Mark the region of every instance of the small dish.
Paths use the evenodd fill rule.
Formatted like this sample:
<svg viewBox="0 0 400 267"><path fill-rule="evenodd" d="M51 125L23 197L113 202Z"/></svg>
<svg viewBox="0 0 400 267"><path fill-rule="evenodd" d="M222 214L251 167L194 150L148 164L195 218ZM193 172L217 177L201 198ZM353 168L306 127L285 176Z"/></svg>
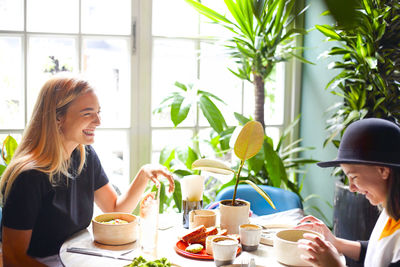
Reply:
<svg viewBox="0 0 400 267"><path fill-rule="evenodd" d="M112 212L114 213L105 213L97 216L92 220L93 236L95 242L106 245L123 245L131 243L136 241L138 236L138 220L137 216L127 213ZM119 224L105 224L105 222L116 219L127 221L127 223Z"/></svg>
<svg viewBox="0 0 400 267"><path fill-rule="evenodd" d="M175 250L179 255L195 259L209 260L213 260L213 256L206 253L206 249L204 247L203 250L201 252L197 253L191 253L184 250L188 247L188 244L185 242L181 240L179 240L176 244L174 248L175 248ZM241 249L239 245L237 252L237 255L239 255L241 251Z"/></svg>

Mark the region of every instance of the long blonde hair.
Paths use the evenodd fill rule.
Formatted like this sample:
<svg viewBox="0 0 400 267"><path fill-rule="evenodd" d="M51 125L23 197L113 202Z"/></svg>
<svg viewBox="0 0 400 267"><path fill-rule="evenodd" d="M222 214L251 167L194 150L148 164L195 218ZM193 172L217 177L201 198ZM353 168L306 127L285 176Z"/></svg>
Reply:
<svg viewBox="0 0 400 267"><path fill-rule="evenodd" d="M35 104L31 119L25 130L20 143L10 163L2 175L0 183L0 194L5 202L15 179L23 172L29 170L37 170L47 174L51 184L57 183L62 174L69 177L68 169L70 164L69 158L66 158L66 153L64 148L61 130L57 121L65 115L68 108L73 101L79 96L86 92L93 90L90 86L87 81L75 77L59 76L54 76L43 85ZM80 174L85 162L85 146L81 144L77 147L80 152L80 161L78 172Z"/></svg>

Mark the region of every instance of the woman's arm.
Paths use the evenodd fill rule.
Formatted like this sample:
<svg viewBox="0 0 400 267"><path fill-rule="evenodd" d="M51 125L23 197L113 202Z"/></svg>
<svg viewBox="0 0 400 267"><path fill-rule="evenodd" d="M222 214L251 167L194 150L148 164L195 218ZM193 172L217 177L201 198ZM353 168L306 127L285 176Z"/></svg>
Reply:
<svg viewBox="0 0 400 267"><path fill-rule="evenodd" d="M27 255L27 252L30 241L31 240L32 230L18 230L10 228L3 226L2 233L2 240L3 262L3 266L7 267L20 266L30 266L34 267L38 266L46 266L33 258Z"/></svg>
<svg viewBox="0 0 400 267"><path fill-rule="evenodd" d="M361 248L360 242L356 241L352 241L340 238L335 237L329 229L323 222L316 218L312 216L307 216L300 220L299 225L294 228L301 229L310 230L321 233L324 236L325 240L330 242L337 250L340 253L355 260L359 260Z"/></svg>
<svg viewBox="0 0 400 267"><path fill-rule="evenodd" d="M336 240L332 243L336 248L339 252L352 259L358 261L360 257L361 248L361 244L357 241L353 241L340 238L336 238Z"/></svg>
<svg viewBox="0 0 400 267"><path fill-rule="evenodd" d="M172 176L165 166L157 165L153 165L147 164L142 167L130 185L127 191L122 195L118 197L113 187L109 183L95 191L95 201L99 208L104 212L132 212L135 208L140 200L144 191L149 180L153 181L155 184L159 184L158 180L160 176L167 178L169 182L169 191L173 193L174 187L174 180Z"/></svg>

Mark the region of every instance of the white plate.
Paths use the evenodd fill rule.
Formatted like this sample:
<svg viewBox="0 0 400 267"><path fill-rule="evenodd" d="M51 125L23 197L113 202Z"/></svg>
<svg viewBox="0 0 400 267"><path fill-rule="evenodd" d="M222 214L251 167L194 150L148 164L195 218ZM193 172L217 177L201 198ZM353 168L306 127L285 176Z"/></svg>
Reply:
<svg viewBox="0 0 400 267"><path fill-rule="evenodd" d="M264 224L266 225L262 225L263 229L262 231L260 243L267 245L273 246L273 241L277 232L281 230L294 228L293 227L296 225L286 224Z"/></svg>

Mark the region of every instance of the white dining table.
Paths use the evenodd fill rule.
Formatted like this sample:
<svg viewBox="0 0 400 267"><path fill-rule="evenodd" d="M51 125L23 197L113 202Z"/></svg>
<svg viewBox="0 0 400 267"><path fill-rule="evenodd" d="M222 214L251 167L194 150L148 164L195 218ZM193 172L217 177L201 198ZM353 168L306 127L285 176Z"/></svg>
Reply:
<svg viewBox="0 0 400 267"><path fill-rule="evenodd" d="M131 263L127 260L119 260L110 258L67 252L67 248L75 247L82 248L90 248L103 253L110 253L114 256L120 256L122 253L124 257L132 259L137 256L141 255L150 260L157 258L166 257L172 263L178 266L185 267L212 267L216 264L211 260L203 260L182 256L175 251L175 246L179 239L186 230L182 227L181 217L175 215L175 219L169 222L171 225L158 230L158 245L156 250L153 255L142 254L139 245L139 240L130 244L119 246L109 246L100 244L94 241L92 231L91 224L88 228L77 233L66 241L62 246L59 253L61 259L64 266L71 267L81 266L90 267L99 267L124 266ZM242 260L250 261L251 257L255 259L257 267L263 266L267 267L286 266L281 264L275 259L273 247L268 245L260 244L257 250L252 252L247 252L241 251L236 258L233 266L240 266Z"/></svg>

